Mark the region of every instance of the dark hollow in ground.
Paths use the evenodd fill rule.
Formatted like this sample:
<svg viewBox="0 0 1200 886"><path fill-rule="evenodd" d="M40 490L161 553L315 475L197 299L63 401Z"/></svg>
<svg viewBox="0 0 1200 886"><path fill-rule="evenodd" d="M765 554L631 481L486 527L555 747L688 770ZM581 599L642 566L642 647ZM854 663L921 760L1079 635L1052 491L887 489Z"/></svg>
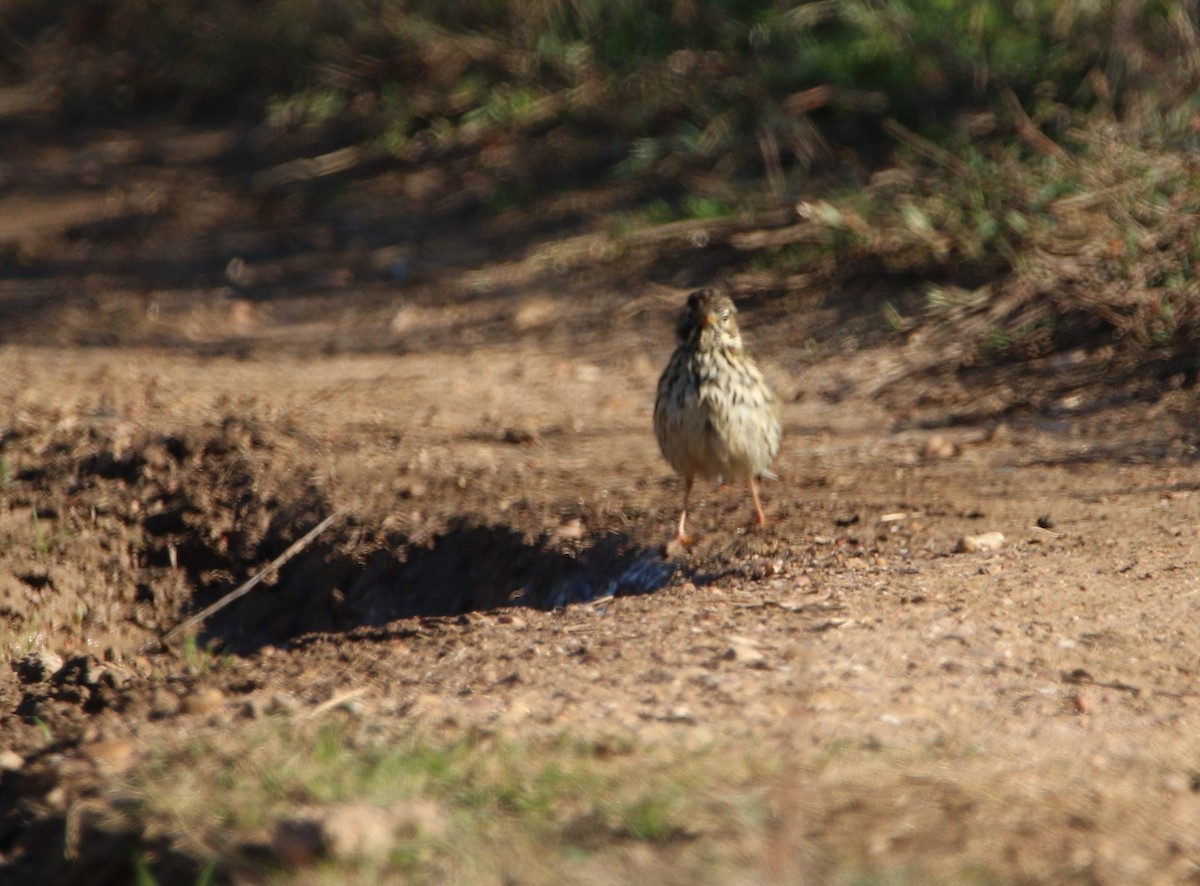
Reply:
<svg viewBox="0 0 1200 886"><path fill-rule="evenodd" d="M361 561L354 547L343 547L334 542L309 549L283 568L276 585L254 591L212 618L201 638L243 653L269 643L278 645L306 633L350 630L362 626L380 626L409 617L451 616L509 606L526 606L546 610L603 598L653 592L665 586L676 569L657 551L637 546L621 534L607 534L569 548L542 540L531 541L517 529L501 525L460 525L422 545L382 544Z"/></svg>

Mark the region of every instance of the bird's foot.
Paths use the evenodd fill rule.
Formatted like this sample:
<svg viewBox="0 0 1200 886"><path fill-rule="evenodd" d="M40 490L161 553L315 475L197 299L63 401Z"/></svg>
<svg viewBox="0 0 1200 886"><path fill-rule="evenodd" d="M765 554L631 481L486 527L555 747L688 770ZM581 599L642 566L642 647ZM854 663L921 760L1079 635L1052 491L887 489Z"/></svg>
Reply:
<svg viewBox="0 0 1200 886"><path fill-rule="evenodd" d="M682 556L686 554L695 541L695 536L688 534L677 534L664 545L663 554L665 559L670 559Z"/></svg>

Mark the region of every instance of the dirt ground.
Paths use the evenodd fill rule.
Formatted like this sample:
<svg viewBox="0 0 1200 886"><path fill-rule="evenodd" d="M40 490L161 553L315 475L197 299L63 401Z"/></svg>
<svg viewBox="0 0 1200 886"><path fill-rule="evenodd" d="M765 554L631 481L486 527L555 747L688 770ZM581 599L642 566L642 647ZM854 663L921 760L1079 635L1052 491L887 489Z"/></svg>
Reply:
<svg viewBox="0 0 1200 886"><path fill-rule="evenodd" d="M912 349L860 311L853 291L742 297L743 331L786 401L780 480L763 486L769 525L751 530L745 490L702 488L694 510L695 547L663 557L681 494L650 433L654 384L671 348L672 318L687 291L709 273L703 244L657 276L612 260L594 226L616 199L606 192L540 206L537 225L524 215L452 226L455 171L380 172L288 222L290 207L219 164L238 148L229 132L104 133L77 144L7 133L0 228L11 249L0 289L0 599L7 653L0 674L0 864L18 881L128 882L120 835L88 832L88 813L156 743L200 723L230 723L282 692L313 708L352 693L362 716L427 724L448 736L484 729L523 739L569 732L693 746L728 741L793 761L771 784L778 813L764 844L776 881L821 881L843 861L951 879L974 867L1000 882L1167 883L1200 880L1200 717L1195 392L1176 378L1105 385L1106 352L1082 350L1014 369L900 376ZM251 576L327 515L338 519L267 582L207 620L199 637L233 653L230 666L198 673L166 631Z"/></svg>

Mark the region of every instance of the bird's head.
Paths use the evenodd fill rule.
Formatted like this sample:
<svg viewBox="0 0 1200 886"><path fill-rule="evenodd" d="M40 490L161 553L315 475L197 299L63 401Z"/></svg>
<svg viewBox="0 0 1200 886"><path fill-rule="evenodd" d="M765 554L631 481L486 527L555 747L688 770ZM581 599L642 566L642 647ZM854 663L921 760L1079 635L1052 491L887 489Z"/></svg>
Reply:
<svg viewBox="0 0 1200 886"><path fill-rule="evenodd" d="M680 316L677 327L677 336L680 343L693 343L705 347L720 347L740 349L742 344L736 320L737 310L729 296L712 289L702 289L692 293L688 298L686 305Z"/></svg>

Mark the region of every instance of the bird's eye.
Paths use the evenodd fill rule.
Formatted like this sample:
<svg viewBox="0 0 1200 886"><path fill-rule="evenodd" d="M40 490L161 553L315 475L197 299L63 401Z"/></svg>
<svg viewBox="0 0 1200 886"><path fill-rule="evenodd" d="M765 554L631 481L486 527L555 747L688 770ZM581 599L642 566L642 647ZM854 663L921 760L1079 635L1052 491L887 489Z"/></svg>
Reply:
<svg viewBox="0 0 1200 886"><path fill-rule="evenodd" d="M730 315L729 309L724 309L726 310L722 310L720 318L722 322L728 322Z"/></svg>

